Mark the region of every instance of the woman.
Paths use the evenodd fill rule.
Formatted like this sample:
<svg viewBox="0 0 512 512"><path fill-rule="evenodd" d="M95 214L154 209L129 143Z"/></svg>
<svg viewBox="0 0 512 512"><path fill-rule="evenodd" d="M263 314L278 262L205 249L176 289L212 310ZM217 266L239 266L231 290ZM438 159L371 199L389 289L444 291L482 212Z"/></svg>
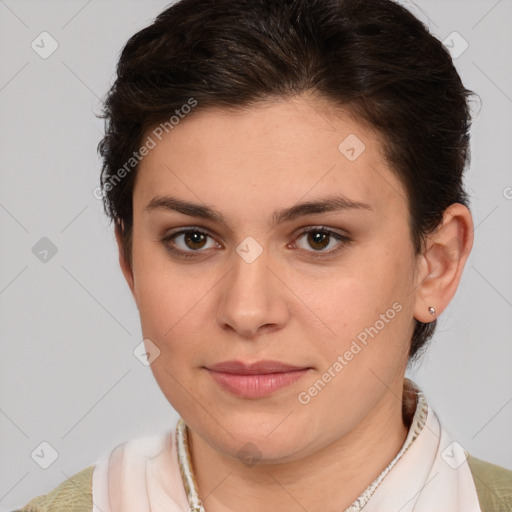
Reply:
<svg viewBox="0 0 512 512"><path fill-rule="evenodd" d="M120 264L139 310L147 358L159 387L182 419L166 435L135 439L122 445L48 494L32 501L22 510L167 511L321 511L502 511L512 509L512 472L470 457L443 428L419 387L404 377L407 363L421 354L435 330L436 320L455 294L473 242L473 224L462 179L468 157L470 92L464 87L446 50L410 12L389 0L236 0L212 1L182 0L162 13L153 24L130 38L120 57L117 78L105 102L106 134L99 147L104 161L101 192L107 213L114 221Z"/></svg>

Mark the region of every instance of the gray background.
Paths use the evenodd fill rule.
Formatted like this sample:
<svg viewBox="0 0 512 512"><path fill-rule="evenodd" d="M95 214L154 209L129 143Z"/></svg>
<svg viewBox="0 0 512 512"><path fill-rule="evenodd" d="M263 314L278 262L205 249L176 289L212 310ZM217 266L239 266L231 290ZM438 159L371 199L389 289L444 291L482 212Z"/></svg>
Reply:
<svg viewBox="0 0 512 512"><path fill-rule="evenodd" d="M136 436L166 430L177 417L153 380L151 372L132 353L142 340L136 308L119 269L112 230L93 191L98 184L100 165L96 150L104 124L93 116L114 77L114 68L120 49L131 35L148 24L169 2L161 0L141 1L44 1L0 0L0 108L1 180L0 193L1 258L0 267L1 355L0 364L0 510L11 510L39 494L48 492L69 476L90 465L120 442ZM512 385L510 332L512 328L512 227L512 180L511 153L512 75L509 58L512 48L512 0L426 1L402 1L443 41L456 30L470 47L454 60L466 86L478 92L483 101L472 130L472 161L467 176L475 224L475 245L454 300L440 319L434 343L420 365L409 374L420 384L448 431L472 454L512 469ZM44 60L30 45L46 30L60 45L53 54ZM54 254L37 253L48 247L47 237L58 251ZM46 469L41 468L51 462L54 449L59 457ZM463 48L455 41L455 50Z"/></svg>

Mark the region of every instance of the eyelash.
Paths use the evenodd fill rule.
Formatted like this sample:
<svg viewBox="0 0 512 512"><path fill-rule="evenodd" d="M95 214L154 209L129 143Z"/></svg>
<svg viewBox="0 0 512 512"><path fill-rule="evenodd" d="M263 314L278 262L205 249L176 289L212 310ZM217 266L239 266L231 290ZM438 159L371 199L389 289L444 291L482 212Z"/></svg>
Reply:
<svg viewBox="0 0 512 512"><path fill-rule="evenodd" d="M352 243L354 239L336 232L322 226L314 226L312 227L304 228L294 241L307 234L312 232L325 234L341 242L335 248L328 251L307 251L311 257L318 259L330 257ZM209 233L200 228L188 228L173 233L165 237L161 240L165 247L173 254L186 259L200 257L203 250L189 251L184 251L171 246L169 242L178 236L193 233L205 235L208 237L213 238L213 236Z"/></svg>

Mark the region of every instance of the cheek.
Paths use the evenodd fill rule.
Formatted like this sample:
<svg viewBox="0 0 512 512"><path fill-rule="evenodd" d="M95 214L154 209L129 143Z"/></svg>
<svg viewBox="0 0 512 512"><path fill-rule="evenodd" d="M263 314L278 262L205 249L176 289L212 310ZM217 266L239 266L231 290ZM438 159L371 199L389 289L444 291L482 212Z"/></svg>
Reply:
<svg viewBox="0 0 512 512"><path fill-rule="evenodd" d="M134 237L134 278L135 294L139 311L143 335L151 339L164 340L180 319L186 316L200 299L200 283L187 277L187 270L177 271L175 266L171 265L168 257L156 241L145 240L142 236Z"/></svg>
<svg viewBox="0 0 512 512"><path fill-rule="evenodd" d="M309 308L321 322L316 322L315 327L321 325L322 336L317 336L318 344L326 358L333 361L348 350L359 351L352 345L355 340L363 349L354 359L360 364L367 360L384 361L382 349L393 359L407 351L412 314L411 310L413 297L410 293L412 280L411 261L399 258L384 250L380 254L354 260L351 265L334 270L328 275L310 282L303 279L298 281L298 295L304 298ZM311 336L315 336L311 323ZM370 345L376 349L367 350ZM359 357L364 351L365 357Z"/></svg>
<svg viewBox="0 0 512 512"><path fill-rule="evenodd" d="M198 335L198 327L205 323L197 321L199 315L204 314L201 297L190 289L190 283L183 278L168 279L170 277L147 270L140 275L138 291L140 320L143 337L150 340L158 347L159 355L152 363L150 368L159 387L171 405L178 411L189 410L192 395L198 398L201 394L190 371L199 365L198 355L204 354L205 345L200 345L201 336Z"/></svg>
<svg viewBox="0 0 512 512"><path fill-rule="evenodd" d="M213 332L212 327L215 321L211 299L212 287L216 286L211 274L202 279L189 277L187 270L177 272L169 267L159 272L156 267L146 266L138 276L137 295L142 332L144 337L153 341L158 347L162 356L158 363L177 374L184 374L187 367L200 365L216 345L203 342Z"/></svg>

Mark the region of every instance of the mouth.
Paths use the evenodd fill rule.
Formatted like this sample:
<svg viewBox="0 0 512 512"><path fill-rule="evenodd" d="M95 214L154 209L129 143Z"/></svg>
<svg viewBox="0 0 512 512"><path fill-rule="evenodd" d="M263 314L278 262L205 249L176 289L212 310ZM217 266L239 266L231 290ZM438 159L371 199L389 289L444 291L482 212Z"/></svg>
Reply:
<svg viewBox="0 0 512 512"><path fill-rule="evenodd" d="M260 361L250 364L246 364L239 361L227 361L206 367L206 369L218 385L224 390L230 393L243 398L261 398L267 396L296 382L304 376L311 368L291 365L276 361Z"/></svg>

